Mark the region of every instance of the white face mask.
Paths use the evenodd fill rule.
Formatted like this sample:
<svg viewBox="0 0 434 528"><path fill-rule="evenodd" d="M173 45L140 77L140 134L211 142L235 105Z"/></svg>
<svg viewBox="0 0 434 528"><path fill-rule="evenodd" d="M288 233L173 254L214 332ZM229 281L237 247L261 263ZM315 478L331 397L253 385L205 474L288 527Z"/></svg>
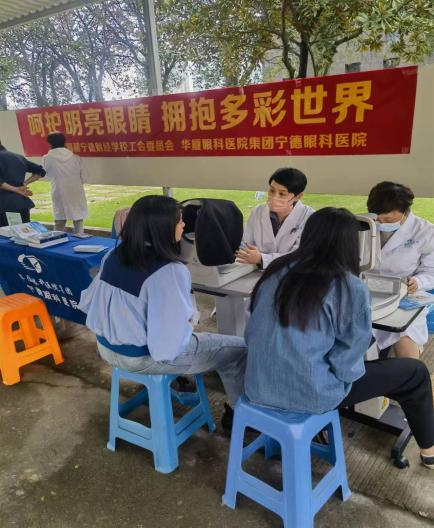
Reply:
<svg viewBox="0 0 434 528"><path fill-rule="evenodd" d="M377 229L381 232L388 232L388 233L397 231L400 228L405 217L405 215L404 214L402 218L400 221L391 223L381 223L377 221Z"/></svg>
<svg viewBox="0 0 434 528"><path fill-rule="evenodd" d="M401 222L389 223L381 223L377 222L377 227L380 232L393 232L397 231L400 227L401 226Z"/></svg>
<svg viewBox="0 0 434 528"><path fill-rule="evenodd" d="M294 204L294 199L276 198L268 198L267 203L271 211L276 213L288 211Z"/></svg>

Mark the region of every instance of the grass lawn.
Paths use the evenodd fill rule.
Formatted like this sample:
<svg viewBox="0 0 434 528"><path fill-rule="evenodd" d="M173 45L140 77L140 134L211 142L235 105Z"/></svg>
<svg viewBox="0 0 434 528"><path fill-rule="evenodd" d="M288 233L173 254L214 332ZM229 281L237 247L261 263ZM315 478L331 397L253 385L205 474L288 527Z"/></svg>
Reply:
<svg viewBox="0 0 434 528"><path fill-rule="evenodd" d="M162 194L161 188L147 187L138 187L103 185L85 185L90 214L85 223L89 226L111 228L112 220L115 211L120 208L129 206L140 197L147 194ZM180 201L191 198L205 197L212 198L222 198L234 201L242 211L246 221L252 207L260 203L256 200L254 191L242 191L175 188L174 197ZM353 212L358 213L366 211L366 196L350 195L306 194L302 201L316 209L328 206L345 207ZM34 194L32 198L37 206L32 211L32 219L42 221L53 221L50 191L50 184L46 182L38 182L31 185ZM414 213L434 223L434 198L417 198L412 209Z"/></svg>

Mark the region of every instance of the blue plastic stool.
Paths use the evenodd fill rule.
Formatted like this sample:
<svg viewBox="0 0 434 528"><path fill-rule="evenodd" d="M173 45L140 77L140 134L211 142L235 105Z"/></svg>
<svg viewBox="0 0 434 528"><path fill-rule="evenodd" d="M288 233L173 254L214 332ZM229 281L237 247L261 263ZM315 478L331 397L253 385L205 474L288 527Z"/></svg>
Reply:
<svg viewBox="0 0 434 528"><path fill-rule="evenodd" d="M315 415L281 412L251 404L246 397L242 396L237 403L235 410L230 449L225 493L223 497L223 504L235 509L237 492L239 492L279 515L283 520L285 528L313 528L314 516L339 487L344 501L351 495L347 480L344 453L338 411L331 411L321 415ZM268 458L280 452L282 457L282 492L276 489L243 470L242 463L262 447L265 451L265 457ZM333 466L317 485L312 490L311 459L312 453L326 460ZM262 433L258 438L243 449L243 440L246 427L250 427ZM313 437L323 429L328 431L328 446L312 442Z"/></svg>
<svg viewBox="0 0 434 528"><path fill-rule="evenodd" d="M215 425L212 420L205 388L201 374L195 375L196 388L197 392L180 393L170 388L171 382L178 376L174 375L147 375L135 373L113 367L111 391L109 440L107 446L109 450L115 451L116 438L120 438L131 443L152 451L155 469L162 473L170 473L178 467L178 447L203 425L207 424L210 432L215 432ZM144 389L128 400L123 403L119 403L120 379L126 379L143 385ZM151 428L125 417L133 410L144 403L148 403L150 412ZM173 418L172 400L193 408L175 423Z"/></svg>

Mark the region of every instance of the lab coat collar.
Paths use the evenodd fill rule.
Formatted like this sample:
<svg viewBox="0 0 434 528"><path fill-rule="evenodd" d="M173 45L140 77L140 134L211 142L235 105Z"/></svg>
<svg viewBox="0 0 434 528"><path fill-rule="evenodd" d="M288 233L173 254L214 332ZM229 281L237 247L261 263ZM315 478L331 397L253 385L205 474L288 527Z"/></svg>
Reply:
<svg viewBox="0 0 434 528"><path fill-rule="evenodd" d="M284 233L290 225L291 228L295 227L299 224L302 219L303 213L303 205L301 201L297 201L293 208L291 212L285 219L281 225L277 234L275 238L277 239L282 231L282 229ZM271 233L273 233L271 221L270 216L271 212L267 203L266 210L267 218L270 225Z"/></svg>

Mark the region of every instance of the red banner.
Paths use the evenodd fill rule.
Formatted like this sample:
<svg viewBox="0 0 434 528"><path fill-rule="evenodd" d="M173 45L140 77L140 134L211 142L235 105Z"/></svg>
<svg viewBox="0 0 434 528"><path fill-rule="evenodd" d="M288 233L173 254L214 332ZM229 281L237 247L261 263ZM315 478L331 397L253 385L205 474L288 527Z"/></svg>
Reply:
<svg viewBox="0 0 434 528"><path fill-rule="evenodd" d="M149 97L119 101L103 102L21 110L16 112L25 155L38 156L47 153L46 135L54 131L61 131L66 135L69 148L82 156L106 157L139 156L165 157L184 156L346 155L363 154L405 154L410 152L417 79L417 66L315 78L311 78L197 92Z"/></svg>

